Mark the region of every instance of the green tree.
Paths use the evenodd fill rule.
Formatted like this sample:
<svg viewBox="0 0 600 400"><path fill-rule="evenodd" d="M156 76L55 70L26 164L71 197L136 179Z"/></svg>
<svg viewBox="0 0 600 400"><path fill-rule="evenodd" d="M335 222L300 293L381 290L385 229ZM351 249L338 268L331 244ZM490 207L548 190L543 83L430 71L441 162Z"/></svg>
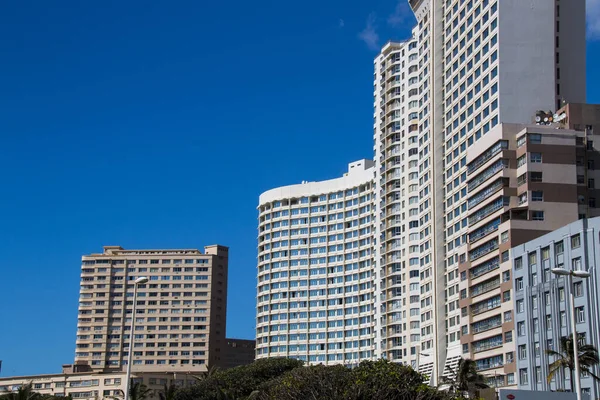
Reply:
<svg viewBox="0 0 600 400"><path fill-rule="evenodd" d="M15 392L10 393L0 396L0 399L5 400L37 400L42 396L33 390L32 383L30 382L19 387L19 389Z"/></svg>
<svg viewBox="0 0 600 400"><path fill-rule="evenodd" d="M568 368L570 372L570 379L571 391L574 391L574 380L575 362L573 342L573 335L560 338L560 346L558 352L547 348L546 352L549 356L554 357L554 361L549 364L549 371L546 382L550 383L554 378L557 372L562 369ZM587 344L578 346L578 358L580 366L580 371L588 373L598 381L600 378L592 373L591 369L600 362L598 351L593 345Z"/></svg>
<svg viewBox="0 0 600 400"><path fill-rule="evenodd" d="M212 377L220 370L219 367L212 366L207 369L207 371L202 371L199 375L195 375L192 377L198 381L202 381Z"/></svg>
<svg viewBox="0 0 600 400"><path fill-rule="evenodd" d="M152 390L147 387L147 386L140 382L132 382L129 391L129 400L144 400L148 398L151 394Z"/></svg>
<svg viewBox="0 0 600 400"><path fill-rule="evenodd" d="M377 361L362 361L358 367L351 369L340 365L326 367L322 365L294 369L271 383L260 393L259 400L294 400L298 399L323 400L447 400L452 397L446 392L439 391L424 384L424 376L409 367L384 360Z"/></svg>
<svg viewBox="0 0 600 400"><path fill-rule="evenodd" d="M165 384L163 390L162 390L158 392L159 398L161 400L175 400L175 398L176 394L179 389L179 388L176 384L172 383L169 385Z"/></svg>
<svg viewBox="0 0 600 400"><path fill-rule="evenodd" d="M302 366L303 362L293 359L277 358L258 360L251 364L223 370L214 370L214 372L205 374L205 377L199 377L196 384L179 390L175 396L175 400L211 400L242 399L249 400L257 396L256 391L260 391L262 387L272 380L282 375L286 372Z"/></svg>
<svg viewBox="0 0 600 400"><path fill-rule="evenodd" d="M461 396L468 395L469 398L475 398L478 390L488 388L485 377L478 373L475 361L461 358L458 363L456 368L453 370L449 367L447 367L447 374L439 378L440 383L439 387L447 387L449 393Z"/></svg>

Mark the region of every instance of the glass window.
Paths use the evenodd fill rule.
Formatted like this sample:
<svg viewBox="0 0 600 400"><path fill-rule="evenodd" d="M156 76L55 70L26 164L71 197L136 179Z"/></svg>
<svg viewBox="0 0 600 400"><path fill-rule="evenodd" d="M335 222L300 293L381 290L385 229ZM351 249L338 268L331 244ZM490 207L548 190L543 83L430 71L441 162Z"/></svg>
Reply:
<svg viewBox="0 0 600 400"><path fill-rule="evenodd" d="M579 248L581 243L580 242L580 234L576 234L576 235L571 236L571 247L572 249Z"/></svg>

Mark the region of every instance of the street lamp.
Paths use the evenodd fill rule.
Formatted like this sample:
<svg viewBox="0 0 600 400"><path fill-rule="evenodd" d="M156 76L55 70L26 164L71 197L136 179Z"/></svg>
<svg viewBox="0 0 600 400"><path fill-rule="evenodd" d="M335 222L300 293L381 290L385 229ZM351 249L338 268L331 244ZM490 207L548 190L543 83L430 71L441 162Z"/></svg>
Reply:
<svg viewBox="0 0 600 400"><path fill-rule="evenodd" d="M127 364L125 382L124 396L124 400L129 400L130 396L129 389L130 391L130 381L131 369L133 350L134 334L136 314L137 292L139 285L147 283L149 279L146 277L138 277L134 282L133 310L132 315L130 327L129 348Z"/></svg>
<svg viewBox="0 0 600 400"><path fill-rule="evenodd" d="M569 270L562 268L554 268L550 271L557 276L567 276L570 293L571 323L572 328L574 361L575 373L575 383L577 400L582 400L581 384L580 379L580 368L578 356L578 342L576 326L576 317L574 289L572 280L573 276L584 279L590 277L590 272L581 270Z"/></svg>

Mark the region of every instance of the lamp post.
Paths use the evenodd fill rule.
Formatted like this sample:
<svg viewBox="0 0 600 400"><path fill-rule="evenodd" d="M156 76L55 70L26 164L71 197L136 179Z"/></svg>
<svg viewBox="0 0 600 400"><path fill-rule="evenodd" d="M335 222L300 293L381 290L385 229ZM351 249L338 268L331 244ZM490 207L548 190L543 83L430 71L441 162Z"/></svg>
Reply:
<svg viewBox="0 0 600 400"><path fill-rule="evenodd" d="M582 400L581 384L580 379L580 368L578 356L578 342L576 326L575 305L575 300L573 282L573 276L585 279L591 275L588 271L578 270L575 271L562 268L554 268L550 271L557 276L567 276L568 286L569 284L570 298L571 324L572 329L574 361L575 373L575 384L577 400Z"/></svg>
<svg viewBox="0 0 600 400"><path fill-rule="evenodd" d="M130 396L130 383L131 369L133 350L134 334L136 314L137 292L139 284L144 284L148 282L148 277L140 277L135 280L134 285L133 307L130 328L129 347L127 364L125 382L124 396L124 400L129 400Z"/></svg>

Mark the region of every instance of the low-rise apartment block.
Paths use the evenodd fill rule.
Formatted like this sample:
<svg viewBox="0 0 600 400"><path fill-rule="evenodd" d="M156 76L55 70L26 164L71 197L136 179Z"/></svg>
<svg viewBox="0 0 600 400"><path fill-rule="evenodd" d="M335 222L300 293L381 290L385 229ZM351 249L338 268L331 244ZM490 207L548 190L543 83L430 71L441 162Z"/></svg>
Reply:
<svg viewBox="0 0 600 400"><path fill-rule="evenodd" d="M120 371L112 372L77 372L77 366L64 364L62 373L0 378L0 395L16 392L22 386L31 384L33 391L41 394L62 397L70 396L75 399L94 399L98 400L123 398L125 383L125 372ZM150 399L159 399L158 392L164 389L165 384L175 384L181 387L191 385L195 382L195 378L187 374L150 372L151 373L132 373L132 381L142 383L152 390L150 394Z"/></svg>
<svg viewBox="0 0 600 400"><path fill-rule="evenodd" d="M511 261L513 265L514 297L514 321L516 325L515 335L511 339L516 345L516 368L519 388L540 391L570 390L575 387L571 373L567 370L560 370L551 382L547 382L550 363L555 360L547 354L546 350L560 351L560 338L570 337L572 332L570 294L574 290L576 327L580 343L587 343L599 348L600 340L598 333L600 326L600 285L598 273L598 262L600 262L600 218L579 220L538 238L514 247L511 252ZM589 271L592 275L586 279L574 277L572 289L564 277L555 275L550 271L554 268ZM595 399L600 396L600 384L588 374L583 374L581 378L582 392L589 394ZM599 375L598 367L594 367L592 373Z"/></svg>

